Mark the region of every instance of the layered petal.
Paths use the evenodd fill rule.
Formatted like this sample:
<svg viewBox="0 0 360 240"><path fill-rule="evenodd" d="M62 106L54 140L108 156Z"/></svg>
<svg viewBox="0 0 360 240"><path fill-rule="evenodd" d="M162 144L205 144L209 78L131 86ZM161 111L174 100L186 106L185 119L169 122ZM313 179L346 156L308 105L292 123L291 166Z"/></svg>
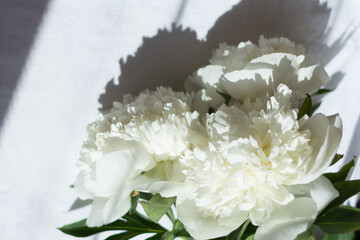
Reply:
<svg viewBox="0 0 360 240"><path fill-rule="evenodd" d="M312 94L318 91L330 78L320 64L312 64L312 58L306 55L303 47L295 44L288 39L284 38L278 38L266 39L261 35L258 46L250 42L241 42L237 47L224 44L220 44L219 48L215 50L213 56L210 60L210 64L197 70L194 74L189 77L186 85L191 86L191 90L202 88L208 90L218 91L225 93L238 100L243 101L247 98L254 100L264 94L268 93L273 94L279 84L286 84L296 95L300 99L304 98L306 94ZM210 104L206 104L209 108ZM201 112L208 112L204 110Z"/></svg>
<svg viewBox="0 0 360 240"><path fill-rule="evenodd" d="M341 119L338 115L334 115L327 117L325 115L318 113L307 120L301 128L303 130L309 130L311 133L311 137L310 144L313 149L311 156L306 160L307 168L306 172L304 176L293 181L294 184L304 184L309 183L320 177L326 170L330 165L333 158L339 146L342 135L342 123Z"/></svg>
<svg viewBox="0 0 360 240"><path fill-rule="evenodd" d="M287 205L278 207L272 214L270 219L264 223L259 226L255 234L255 239L258 240L266 239L267 240L274 240L295 239L297 235L303 232L309 228L315 219L317 215L317 208L315 202L310 198L303 197L301 198L297 198L288 204Z"/></svg>
<svg viewBox="0 0 360 240"><path fill-rule="evenodd" d="M184 197L183 194L177 198L176 207L179 220L183 223L187 231L196 239L209 239L224 236L228 234L240 226L247 218L247 213L240 211L233 211L232 214L225 218L222 218L222 223L219 223L219 217L213 216L206 216L197 205L197 201L193 198L189 197Z"/></svg>

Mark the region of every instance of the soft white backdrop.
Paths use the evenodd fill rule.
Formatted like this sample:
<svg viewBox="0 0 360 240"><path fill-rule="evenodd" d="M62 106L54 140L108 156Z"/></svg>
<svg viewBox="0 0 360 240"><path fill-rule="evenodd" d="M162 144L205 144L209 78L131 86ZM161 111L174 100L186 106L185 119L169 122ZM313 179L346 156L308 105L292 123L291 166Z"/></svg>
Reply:
<svg viewBox="0 0 360 240"><path fill-rule="evenodd" d="M327 115L339 113L343 120L344 130L342 143L338 152L346 154L343 162L360 153L360 67L360 33L357 29L360 23L359 12L360 2L356 0L340 1L329 1L328 9L316 1L252 0L235 1L184 0L168 1L113 0L73 1L54 0L47 3L27 4L23 1L0 2L0 19L17 18L23 21L3 22L1 27L10 31L0 32L0 101L11 104L0 104L4 119L0 131L0 239L14 240L19 239L73 239L59 232L56 227L84 218L89 210L85 209L67 212L76 197L70 186L76 177L75 163L82 141L87 138L86 127L89 122L95 120L98 109L102 106L99 101L106 107L109 101L118 98L126 91L135 93L144 86L151 87L159 83L167 84L161 76L168 77L169 84L178 87L180 79L205 61L212 48L222 41L232 42L257 38L260 33L279 36L285 28L283 36L294 37L307 46L312 46L314 53L321 54L322 59L332 60L325 66L330 74L336 73L333 84L339 83L337 89L326 96L319 110ZM20 24L26 21L26 17L39 16L40 21L29 30ZM28 35L33 39L27 42L29 51L25 54L20 40ZM231 36L230 31L243 31L242 35ZM121 74L120 82L108 83ZM278 21L277 16L281 16L289 21ZM8 84L7 80L16 81L16 85ZM19 77L11 77L14 71ZM120 72L119 59L122 59ZM25 62L20 65L16 60Z"/></svg>

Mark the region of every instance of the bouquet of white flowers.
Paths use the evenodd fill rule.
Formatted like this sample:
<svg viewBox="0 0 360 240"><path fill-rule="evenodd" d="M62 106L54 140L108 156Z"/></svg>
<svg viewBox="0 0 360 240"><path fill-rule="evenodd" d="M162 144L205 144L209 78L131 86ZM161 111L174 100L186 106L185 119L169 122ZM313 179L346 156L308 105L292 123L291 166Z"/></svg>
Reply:
<svg viewBox="0 0 360 240"><path fill-rule="evenodd" d="M159 87L154 91L145 90L138 96L125 95L122 103L115 101L111 110L101 113L97 121L88 125L89 137L82 147L78 163L80 171L74 186L79 198L94 200L88 218L59 229L66 233L80 238L108 230L117 232L106 240L128 239L144 233L154 233L149 239L181 239L270 240L313 239L315 227L327 233L324 239L353 239L355 230L360 229L360 209L340 205L346 200L360 191L360 180L347 181L347 175L355 163L353 159L337 173L325 173L329 166L337 162L342 156L336 153L342 134L342 122L338 115L329 116L319 113L313 114L320 103L319 96L330 91L321 87L330 79L323 67L314 63L303 48L284 38L265 39L261 37L258 45L248 42L241 42L237 47L224 44L214 51L210 64L199 69L186 80L186 92L174 92L171 88ZM173 224L172 229L167 229L157 222L166 214ZM139 212L138 202L143 207L143 213ZM315 95L318 103L313 102Z"/></svg>

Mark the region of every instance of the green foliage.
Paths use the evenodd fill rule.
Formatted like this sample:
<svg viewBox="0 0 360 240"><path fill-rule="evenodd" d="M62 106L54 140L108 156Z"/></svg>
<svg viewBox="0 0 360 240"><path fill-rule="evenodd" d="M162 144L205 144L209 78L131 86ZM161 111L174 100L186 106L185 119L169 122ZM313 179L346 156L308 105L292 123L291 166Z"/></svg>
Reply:
<svg viewBox="0 0 360 240"><path fill-rule="evenodd" d="M315 240L314 234L312 230L313 229L310 229L298 235L295 240Z"/></svg>
<svg viewBox="0 0 360 240"><path fill-rule="evenodd" d="M170 208L175 202L176 201L176 197L166 198L160 196L162 195L158 194L155 194L148 202L142 201L140 201L140 203L143 207L145 212L150 219L154 222L157 223L160 219Z"/></svg>
<svg viewBox="0 0 360 240"><path fill-rule="evenodd" d="M135 191L133 191L132 194L131 199L131 203L130 214L131 214L135 213L136 209L136 208L138 204L139 196L140 198L139 192Z"/></svg>
<svg viewBox="0 0 360 240"><path fill-rule="evenodd" d="M347 181L337 182L333 184L335 188L339 193L339 196L330 202L327 206L319 215L323 215L324 214L331 209L340 205L349 198L356 194L360 192L360 180L354 180L350 181Z"/></svg>
<svg viewBox="0 0 360 240"><path fill-rule="evenodd" d="M241 238L245 232L247 227L251 221L250 220L249 218L248 220L247 220L237 229L231 233L226 237L226 240L241 240Z"/></svg>
<svg viewBox="0 0 360 240"><path fill-rule="evenodd" d="M70 235L78 237L85 237L105 231L119 231L105 240L126 240L145 233L154 233L145 240L173 240L178 237L185 239L192 239L180 221L175 219L171 206L176 202L176 197L166 198L160 196L162 195L134 191L131 195L131 208L128 213L123 218L109 224L99 227L90 227L86 226L86 219L58 228L63 232ZM323 240L354 240L355 236L354 231L360 230L360 209L350 207L340 206L343 202L352 196L360 192L360 180L345 181L355 164L355 156L351 161L344 166L336 173L330 173L324 174L333 184L335 188L339 193L339 196L329 203L327 207L319 214L314 224L327 233ZM255 227L248 218L242 225L227 236L217 238L212 240L254 240L254 238L257 227ZM306 114L310 116L313 110L310 96L307 96L301 108L300 108L298 117L300 118ZM171 232L157 223L165 213L174 224ZM314 235L311 229L298 235L295 240L315 240ZM139 201L148 217L144 216L135 210ZM343 155L337 154L333 157L332 165L342 159Z"/></svg>
<svg viewBox="0 0 360 240"><path fill-rule="evenodd" d="M65 233L77 237L86 237L104 231L123 230L127 232L118 234L118 238L111 239L111 240L118 239L123 239L120 237L126 236L134 236L145 233L162 233L166 232L166 229L159 225L151 221L147 218L136 212L132 215L128 213L123 217L125 220L121 219L109 224L98 227L88 227L86 224L86 219L61 227L60 230ZM127 235L124 233L129 233Z"/></svg>
<svg viewBox="0 0 360 240"><path fill-rule="evenodd" d="M228 105L229 105L230 99L231 101L231 96L225 93L220 92L216 90L217 93L222 96L225 100L225 104Z"/></svg>
<svg viewBox="0 0 360 240"><path fill-rule="evenodd" d="M255 234L254 234L247 236L245 240L254 240L255 238Z"/></svg>
<svg viewBox="0 0 360 240"><path fill-rule="evenodd" d="M257 227L252 224L249 218L248 220L244 222L241 226L232 232L228 235L224 237L220 237L212 240L252 240L256 231Z"/></svg>
<svg viewBox="0 0 360 240"><path fill-rule="evenodd" d="M332 161L331 166L335 164L341 159L342 159L344 155L342 154L335 154L335 155Z"/></svg>
<svg viewBox="0 0 360 240"><path fill-rule="evenodd" d="M131 239L131 238L136 236L140 234L138 232L126 231L128 232L124 232L119 234L113 235L105 239L106 240L126 240Z"/></svg>
<svg viewBox="0 0 360 240"><path fill-rule="evenodd" d="M322 239L325 240L355 240L355 233L353 232L347 232L349 233L335 234L326 234L324 238Z"/></svg>
<svg viewBox="0 0 360 240"><path fill-rule="evenodd" d="M315 93L313 94L315 95L323 95L331 92L335 89L320 89Z"/></svg>
<svg viewBox="0 0 360 240"><path fill-rule="evenodd" d="M351 207L341 206L343 207L337 207L332 209L327 212L322 216L317 219L315 224L327 233L334 234L345 233L353 231L360 230L360 209Z"/></svg>
<svg viewBox="0 0 360 240"><path fill-rule="evenodd" d="M333 183L344 181L345 181L349 173L354 166L356 158L354 157L350 162L343 167L342 168L339 172L335 173L329 173L323 175L326 177Z"/></svg>
<svg viewBox="0 0 360 240"><path fill-rule="evenodd" d="M191 237L189 233L185 230L184 226L181 222L177 220L174 225L172 231L169 231L165 233L161 236L161 240L173 240L177 237Z"/></svg>
<svg viewBox="0 0 360 240"><path fill-rule="evenodd" d="M153 194L144 192L139 192L139 198L142 199L147 200L147 201L151 199L153 196Z"/></svg>
<svg viewBox="0 0 360 240"><path fill-rule="evenodd" d="M311 116L312 108L312 101L310 95L306 95L308 96L305 98L303 103L299 110L298 115L298 119L300 119L305 115Z"/></svg>

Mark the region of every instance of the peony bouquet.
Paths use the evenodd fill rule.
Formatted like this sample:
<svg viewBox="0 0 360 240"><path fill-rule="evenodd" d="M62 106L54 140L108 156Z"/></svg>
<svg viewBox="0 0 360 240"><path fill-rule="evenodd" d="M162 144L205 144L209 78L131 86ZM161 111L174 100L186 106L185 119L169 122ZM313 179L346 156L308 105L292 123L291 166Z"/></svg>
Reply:
<svg viewBox="0 0 360 240"><path fill-rule="evenodd" d="M176 92L166 87L159 87L155 90L145 90L138 96L126 95L122 102L113 102L113 108L100 114L98 120L88 126L89 137L82 147L77 165L80 169L74 187L79 199L92 199L90 215L84 220L59 228L65 233L79 237L83 237L109 230L115 233L106 240L128 239L146 233L153 234L145 239L181 239L269 240L314 239L315 235L325 235L325 239L353 239L355 230L360 229L360 210L340 204L360 191L360 180L349 181L347 177L354 164L355 158L347 164L337 173L325 173L329 166L337 162L342 156L336 153L341 139L342 123L339 115L327 116L314 112L320 104L321 96L331 91L322 87L330 79L322 66L313 62L313 58L305 53L305 49L285 38L266 39L261 36L258 45L248 42L242 42L237 46L222 44L213 53L208 65L196 70L185 82L187 92ZM157 222L166 215L172 223L171 228L166 228Z"/></svg>

